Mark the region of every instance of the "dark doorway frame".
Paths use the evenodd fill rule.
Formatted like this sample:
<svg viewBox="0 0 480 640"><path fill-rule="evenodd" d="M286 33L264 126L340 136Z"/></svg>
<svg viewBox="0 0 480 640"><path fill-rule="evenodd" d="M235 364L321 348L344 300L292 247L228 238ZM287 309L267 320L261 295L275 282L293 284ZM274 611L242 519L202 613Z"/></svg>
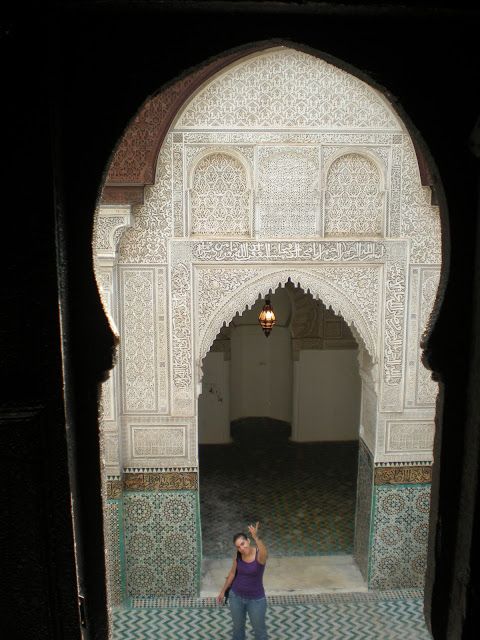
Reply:
<svg viewBox="0 0 480 640"><path fill-rule="evenodd" d="M113 339L100 304L91 262L91 232L98 191L110 154L139 104L158 87L214 54L254 41L279 38L301 42L354 64L392 92L389 99L405 108L434 157L434 166L416 130L410 129L425 163L425 179L446 214L444 229L450 248L444 259L450 273L442 307L425 349L427 358L441 384L433 488L434 494L426 600L427 617L436 638L474 638L479 623L479 551L472 542L480 535L478 476L480 439L480 353L479 182L480 130L477 97L480 56L478 41L479 10L465 10L463 2L384 4L289 3L233 2L204 2L193 4L189 2L127 3L120 5L84 2L51 4L34 14L22 5L6 10L2 39L7 62L5 75L8 164L4 194L5 225L13 224L3 248L6 278L3 360L5 375L0 430L6 475L1 492L10 514L2 547L3 575L10 575L2 590L11 638L81 638L76 579L86 600L84 638L107 638L97 412L99 384L112 365ZM75 495L77 560L75 567L70 494ZM58 299L62 309L61 326L58 320ZM445 188L446 202L440 188L440 175ZM178 36L167 42L166 33Z"/></svg>

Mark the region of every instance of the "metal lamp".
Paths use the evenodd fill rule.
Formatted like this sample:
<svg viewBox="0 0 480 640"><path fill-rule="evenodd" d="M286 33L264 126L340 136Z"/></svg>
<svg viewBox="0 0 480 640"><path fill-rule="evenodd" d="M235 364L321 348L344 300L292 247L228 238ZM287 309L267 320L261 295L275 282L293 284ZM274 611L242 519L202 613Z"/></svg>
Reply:
<svg viewBox="0 0 480 640"><path fill-rule="evenodd" d="M268 337L276 321L275 315L269 299L265 299L265 304L262 309L259 315L258 319L261 326L264 332L266 337Z"/></svg>

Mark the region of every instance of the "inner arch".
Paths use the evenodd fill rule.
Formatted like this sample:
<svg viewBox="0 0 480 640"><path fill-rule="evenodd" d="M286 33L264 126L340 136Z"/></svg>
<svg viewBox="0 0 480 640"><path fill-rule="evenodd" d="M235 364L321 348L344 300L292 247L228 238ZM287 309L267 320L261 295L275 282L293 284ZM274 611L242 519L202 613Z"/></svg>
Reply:
<svg viewBox="0 0 480 640"><path fill-rule="evenodd" d="M249 308L252 300L256 300L259 296L263 297L285 283L291 282L308 292L316 299L324 300L335 313L340 314L348 325L354 327L354 331L369 354L373 363L377 361L377 339L375 335L375 327L370 326L359 306L358 301L353 300L346 295L335 281L333 274L329 279L328 270L323 274L313 273L307 269L296 269L288 269L276 270L253 278L247 283L236 289L234 293L229 296L221 297L217 307L213 309L208 323L199 327L199 339L200 349L198 355L199 363L203 360L210 348L218 332L218 327L224 324L228 324L233 316Z"/></svg>

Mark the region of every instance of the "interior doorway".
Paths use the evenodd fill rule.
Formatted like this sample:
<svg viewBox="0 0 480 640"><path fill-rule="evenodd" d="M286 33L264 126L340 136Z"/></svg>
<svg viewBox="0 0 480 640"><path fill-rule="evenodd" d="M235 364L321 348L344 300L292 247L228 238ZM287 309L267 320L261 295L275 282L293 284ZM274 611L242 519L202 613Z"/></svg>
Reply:
<svg viewBox="0 0 480 640"><path fill-rule="evenodd" d="M353 559L361 385L358 363L358 345L346 322L318 300L289 281L269 296L278 321L267 339L257 320L264 302L262 298L221 329L203 363L202 393L199 398L199 462L203 560L202 594L213 595L216 580L221 583L233 553L232 538L235 533L245 531L249 523L259 521L262 535L270 554L270 593L337 590L343 587L359 591L365 586Z"/></svg>

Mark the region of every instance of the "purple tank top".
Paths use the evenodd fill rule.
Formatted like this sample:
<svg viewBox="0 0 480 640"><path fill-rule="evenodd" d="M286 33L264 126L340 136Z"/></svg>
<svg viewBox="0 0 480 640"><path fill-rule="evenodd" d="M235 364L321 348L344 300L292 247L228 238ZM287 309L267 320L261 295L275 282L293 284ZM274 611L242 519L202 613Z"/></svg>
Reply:
<svg viewBox="0 0 480 640"><path fill-rule="evenodd" d="M238 596L251 599L257 599L265 597L265 593L262 580L265 566L258 562L257 557L258 550L257 550L253 561L249 563L245 562L241 559L237 559L237 574L231 586L232 591Z"/></svg>

